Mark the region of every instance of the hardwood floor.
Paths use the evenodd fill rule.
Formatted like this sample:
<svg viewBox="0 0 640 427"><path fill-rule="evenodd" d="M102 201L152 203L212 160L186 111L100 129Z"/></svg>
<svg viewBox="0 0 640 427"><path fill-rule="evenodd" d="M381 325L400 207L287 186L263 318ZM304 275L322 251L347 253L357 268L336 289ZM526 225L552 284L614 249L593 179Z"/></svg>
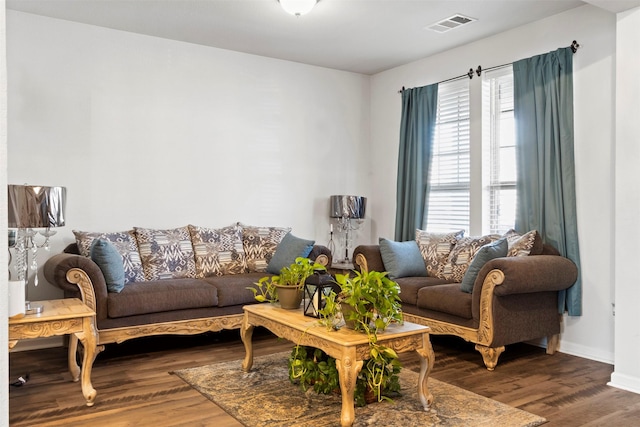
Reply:
<svg viewBox="0 0 640 427"><path fill-rule="evenodd" d="M93 368L92 383L98 393L94 407L85 406L79 383L71 383L66 361L66 349L59 348L10 353L10 383L20 375L30 374L30 380L21 387L10 387L10 422L12 426L107 426L112 427L137 426L200 426L237 427L241 425L215 405L170 372L179 369L209 364L218 361L241 359L245 353L237 330L190 337L180 336L147 338L110 346L98 356ZM453 337L433 336L432 341L437 356L432 377L547 418L549 426L640 426L640 395L608 387L612 366L560 353L550 356L545 354L544 349L524 344L508 346L494 373L484 369L481 357L470 344ZM257 329L254 335L254 352L256 356L290 349L292 344L276 338L265 330ZM418 361L413 353L402 354L405 369L418 369Z"/></svg>

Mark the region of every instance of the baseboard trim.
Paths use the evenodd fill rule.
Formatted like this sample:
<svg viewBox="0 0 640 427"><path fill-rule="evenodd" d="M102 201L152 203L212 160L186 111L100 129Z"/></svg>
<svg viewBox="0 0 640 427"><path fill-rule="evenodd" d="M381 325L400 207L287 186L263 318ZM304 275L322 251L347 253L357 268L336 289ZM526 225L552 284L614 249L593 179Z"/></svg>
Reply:
<svg viewBox="0 0 640 427"><path fill-rule="evenodd" d="M618 373L614 371L611 376L611 381L607 383L607 385L620 389L638 394L640 394L640 378Z"/></svg>

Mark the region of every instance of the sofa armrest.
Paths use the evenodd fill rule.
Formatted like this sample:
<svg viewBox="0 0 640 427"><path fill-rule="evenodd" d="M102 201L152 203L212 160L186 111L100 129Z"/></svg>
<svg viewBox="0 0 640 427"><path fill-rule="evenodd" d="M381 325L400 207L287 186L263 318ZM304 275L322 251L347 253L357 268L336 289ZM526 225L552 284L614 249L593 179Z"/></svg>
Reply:
<svg viewBox="0 0 640 427"><path fill-rule="evenodd" d="M106 318L107 314L107 289L105 280L102 272L98 265L89 258L76 254L62 253L53 256L47 260L43 268L44 275L47 281L65 291L65 294L80 294L84 302L96 311L96 317L98 320ZM70 282L67 275L70 270L80 271L88 280L83 283L92 288L84 290L80 289L80 284Z"/></svg>
<svg viewBox="0 0 640 427"><path fill-rule="evenodd" d="M479 273L474 285L473 293L480 292L486 275L491 271L496 269L501 271L504 275L504 279L500 285L495 287L494 292L495 296L501 296L549 291L559 291L571 287L577 279L578 271L576 265L566 257L553 255L534 255L536 256L508 257L494 259L486 263Z"/></svg>
<svg viewBox="0 0 640 427"><path fill-rule="evenodd" d="M353 252L353 261L354 267L358 270L376 271L381 272L386 271L384 265L381 255L379 245L358 245Z"/></svg>
<svg viewBox="0 0 640 427"><path fill-rule="evenodd" d="M325 266L325 267L329 267L332 262L332 256L331 252L328 247L321 245L314 245L308 257L308 258Z"/></svg>

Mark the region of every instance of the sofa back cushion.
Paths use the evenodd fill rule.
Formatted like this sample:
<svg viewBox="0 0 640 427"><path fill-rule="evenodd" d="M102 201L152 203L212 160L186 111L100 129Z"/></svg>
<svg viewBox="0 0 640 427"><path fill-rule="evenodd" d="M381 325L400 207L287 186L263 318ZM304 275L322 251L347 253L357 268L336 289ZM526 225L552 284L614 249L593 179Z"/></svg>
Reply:
<svg viewBox="0 0 640 427"><path fill-rule="evenodd" d="M100 268L103 274L108 292L121 292L125 285L125 275L123 262L123 258L118 252L114 245L107 240L102 238L98 238L93 241L90 250L90 257Z"/></svg>
<svg viewBox="0 0 640 427"><path fill-rule="evenodd" d="M501 236L496 234L492 234L478 237L464 237L459 240L451 251L447 260L442 269L439 273L438 277L459 283L461 282L466 272L474 257L481 247L501 238Z"/></svg>
<svg viewBox="0 0 640 427"><path fill-rule="evenodd" d="M538 255L542 254L543 249L543 245L541 237L537 231L535 230L530 231L522 235L511 229L504 234L508 242L508 252L507 256L521 256Z"/></svg>
<svg viewBox="0 0 640 427"><path fill-rule="evenodd" d="M243 246L246 258L247 272L266 272L268 264L276 250L277 246L281 242L285 235L291 231L291 228L271 227L259 227L239 224L242 229Z"/></svg>
<svg viewBox="0 0 640 427"><path fill-rule="evenodd" d="M483 246L478 250L464 275L459 288L464 292L471 293L478 274L484 265L491 260L497 258L506 257L508 252L508 245L507 238L505 237Z"/></svg>
<svg viewBox="0 0 640 427"><path fill-rule="evenodd" d="M427 271L425 267L425 263L423 259L416 241L397 242L380 237L379 242L381 256L386 270L389 274L389 278L394 280L403 277L410 277L414 276L421 277L427 276Z"/></svg>
<svg viewBox="0 0 640 427"><path fill-rule="evenodd" d="M244 273L246 268L246 259L242 239L242 230L239 226L234 225L217 229L205 228L192 225L188 225L189 231L192 241L195 258L196 278L200 278L230 274L237 274Z"/></svg>
<svg viewBox="0 0 640 427"><path fill-rule="evenodd" d="M424 230L416 229L416 240L426 267L427 276L432 277L442 277L441 272L452 250L460 238L462 238L464 231L462 230L446 233L436 233L428 232Z"/></svg>
<svg viewBox="0 0 640 427"><path fill-rule="evenodd" d="M299 238L293 235L289 231L283 238L277 246L273 255L268 263L266 271L272 274L279 274L281 269L285 267L288 267L295 262L296 258L301 257L305 258L308 257L316 241Z"/></svg>
<svg viewBox="0 0 640 427"><path fill-rule="evenodd" d="M163 230L135 227L134 228L146 281L175 278L195 278L196 274L193 248L188 228L187 226L178 228Z"/></svg>
<svg viewBox="0 0 640 427"><path fill-rule="evenodd" d="M122 257L125 279L125 284L136 282L144 281L145 277L135 235L133 230L118 232L110 232L106 233L96 232L89 232L73 230L79 254L89 258L90 254L90 249L94 240L98 238L103 238L111 243Z"/></svg>

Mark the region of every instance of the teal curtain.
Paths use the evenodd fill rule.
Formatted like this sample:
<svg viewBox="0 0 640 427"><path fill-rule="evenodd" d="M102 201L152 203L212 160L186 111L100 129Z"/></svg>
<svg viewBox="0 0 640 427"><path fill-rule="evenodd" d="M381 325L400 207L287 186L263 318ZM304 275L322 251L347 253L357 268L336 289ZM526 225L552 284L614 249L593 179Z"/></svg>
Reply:
<svg viewBox="0 0 640 427"><path fill-rule="evenodd" d="M514 110L516 126L516 154L518 171L517 180L518 203L515 226L518 231L538 230L545 242L553 245L580 268L580 263L577 226L574 157L572 48L562 48L553 52L518 61L513 64L514 78ZM560 313L568 312L572 317L582 315L581 301L582 297L580 274L576 283L566 291L560 292L558 304Z"/></svg>
<svg viewBox="0 0 640 427"><path fill-rule="evenodd" d="M397 200L395 230L395 241L406 241L415 239L415 228L421 228L428 196L428 187L429 167L431 160L431 148L437 113L437 102L438 84L409 89L402 91L402 108L398 164L397 187Z"/></svg>

